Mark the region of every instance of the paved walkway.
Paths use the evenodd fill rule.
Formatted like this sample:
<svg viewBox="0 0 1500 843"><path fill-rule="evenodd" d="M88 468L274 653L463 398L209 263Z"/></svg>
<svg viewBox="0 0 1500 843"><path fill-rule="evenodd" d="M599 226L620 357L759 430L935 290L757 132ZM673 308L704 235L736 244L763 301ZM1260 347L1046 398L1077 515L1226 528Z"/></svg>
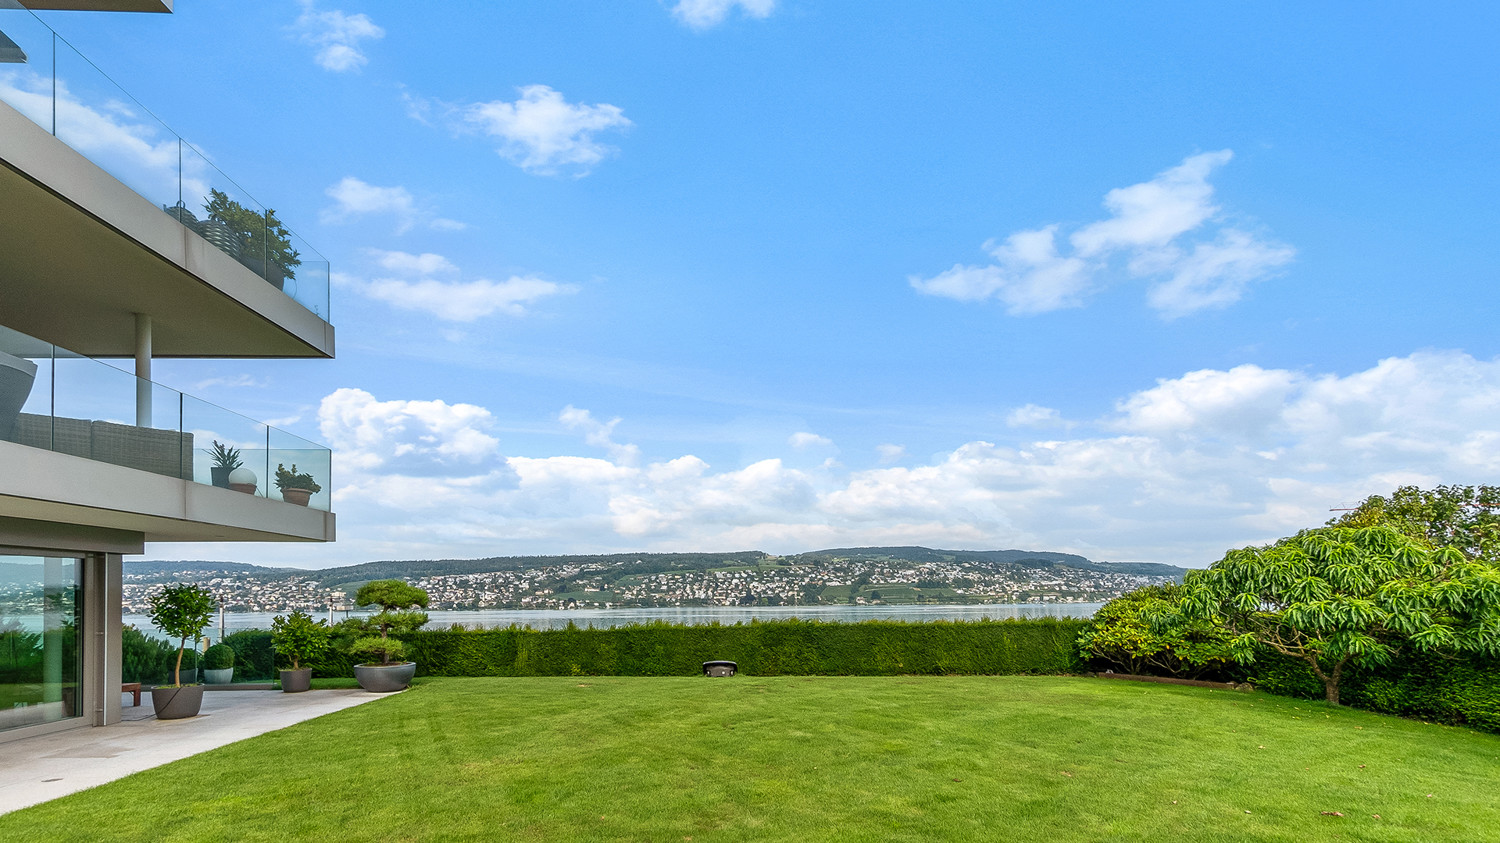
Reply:
<svg viewBox="0 0 1500 843"><path fill-rule="evenodd" d="M128 775L339 710L387 697L355 689L286 693L275 691L218 691L205 694L201 714L192 718L164 721L155 720L147 693L140 708L132 707L130 695L125 695L124 721L112 726L76 729L0 744L0 813L10 812L121 778Z"/></svg>

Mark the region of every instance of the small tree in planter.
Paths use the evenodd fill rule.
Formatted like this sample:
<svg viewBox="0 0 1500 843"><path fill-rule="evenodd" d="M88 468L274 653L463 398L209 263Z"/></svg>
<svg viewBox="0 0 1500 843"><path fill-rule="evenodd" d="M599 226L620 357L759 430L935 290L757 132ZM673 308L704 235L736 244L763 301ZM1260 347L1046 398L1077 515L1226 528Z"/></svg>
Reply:
<svg viewBox="0 0 1500 843"><path fill-rule="evenodd" d="M197 641L203 630L209 624L216 605L212 594L204 587L193 585L169 585L150 598L148 606L152 623L165 633L180 640L177 657L174 665L172 686L154 688L152 692L153 704L158 719L173 719L195 716L201 707L202 685L184 686L181 682L181 668L188 641Z"/></svg>
<svg viewBox="0 0 1500 843"><path fill-rule="evenodd" d="M321 491L321 487L314 479L310 473L299 473L295 462L289 471L283 464L279 463L275 474L275 484L281 492L284 501L301 506L306 506L310 499L311 495Z"/></svg>
<svg viewBox="0 0 1500 843"><path fill-rule="evenodd" d="M364 690L380 692L400 690L408 686L415 671L415 663L405 661L405 647L401 641L389 637L391 632L402 633L416 630L429 621L426 613L406 610L428 606L428 593L399 580L392 579L369 582L356 593L356 604L361 606L378 605L383 610L367 619L367 627L377 627L380 632L379 637L365 636L356 639L350 647L350 653L357 656L378 657L379 663L355 664L356 677Z"/></svg>
<svg viewBox="0 0 1500 843"><path fill-rule="evenodd" d="M291 668L280 670L281 683L284 692L300 692L310 689L311 667L303 667L301 662L318 658L329 649L331 630L322 619L314 621L306 612L295 611L288 616L275 616L272 627L272 646L277 653L291 661Z"/></svg>
<svg viewBox="0 0 1500 843"><path fill-rule="evenodd" d="M236 654L233 648L221 642L208 648L203 655L203 664L205 672L205 681L210 684L229 684L232 680Z"/></svg>
<svg viewBox="0 0 1500 843"><path fill-rule="evenodd" d="M241 239L243 246L239 259L249 268L280 288L285 278L295 278L294 267L300 265L299 251L291 247L290 232L275 215L275 211L268 209L264 214L244 206L221 191L212 188L205 208L211 220L222 223Z"/></svg>

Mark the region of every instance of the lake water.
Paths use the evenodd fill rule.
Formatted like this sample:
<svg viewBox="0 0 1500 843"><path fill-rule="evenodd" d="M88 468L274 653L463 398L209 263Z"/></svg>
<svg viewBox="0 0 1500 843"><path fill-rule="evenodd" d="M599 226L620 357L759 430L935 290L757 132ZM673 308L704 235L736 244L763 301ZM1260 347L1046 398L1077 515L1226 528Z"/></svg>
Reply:
<svg viewBox="0 0 1500 843"><path fill-rule="evenodd" d="M924 621L1023 618L1090 618L1103 603L1057 603L1053 604L914 605L755 607L678 607L548 610L432 610L427 628L445 628L456 623L469 628L507 627L513 625L541 629L565 628L570 622L579 627L605 628L659 621L689 625L726 624L793 618L825 621L854 622L872 620ZM229 633L244 629L269 629L276 613L225 613L224 632ZM145 615L125 614L122 621L147 633L160 636ZM221 631L217 616L204 633L217 639ZM337 612L334 620L342 619L346 613ZM328 617L326 613L314 617Z"/></svg>

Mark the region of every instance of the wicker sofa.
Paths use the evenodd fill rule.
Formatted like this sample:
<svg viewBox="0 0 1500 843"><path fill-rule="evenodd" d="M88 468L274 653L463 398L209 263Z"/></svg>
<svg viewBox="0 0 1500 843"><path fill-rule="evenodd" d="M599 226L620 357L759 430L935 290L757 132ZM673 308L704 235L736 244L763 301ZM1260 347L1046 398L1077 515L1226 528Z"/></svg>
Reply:
<svg viewBox="0 0 1500 843"><path fill-rule="evenodd" d="M107 422L20 413L9 439L13 442L177 478L193 480L193 434Z"/></svg>

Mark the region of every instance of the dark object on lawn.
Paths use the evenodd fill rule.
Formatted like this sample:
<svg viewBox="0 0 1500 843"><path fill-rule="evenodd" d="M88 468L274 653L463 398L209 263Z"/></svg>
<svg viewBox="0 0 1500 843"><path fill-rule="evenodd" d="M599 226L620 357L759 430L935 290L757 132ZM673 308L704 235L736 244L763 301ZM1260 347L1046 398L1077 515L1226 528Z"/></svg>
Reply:
<svg viewBox="0 0 1500 843"><path fill-rule="evenodd" d="M735 675L737 670L737 663L732 661L721 660L703 662L703 672L705 676L712 677L730 677Z"/></svg>

